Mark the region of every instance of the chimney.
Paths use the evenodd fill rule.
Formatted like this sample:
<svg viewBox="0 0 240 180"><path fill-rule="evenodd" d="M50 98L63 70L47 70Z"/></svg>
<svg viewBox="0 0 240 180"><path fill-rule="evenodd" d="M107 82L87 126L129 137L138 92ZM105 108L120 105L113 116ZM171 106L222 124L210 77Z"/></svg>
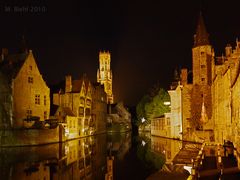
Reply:
<svg viewBox="0 0 240 180"><path fill-rule="evenodd" d="M230 44L226 44L228 45L225 47L225 53L226 57L227 57L231 56L232 52L232 48Z"/></svg>
<svg viewBox="0 0 240 180"><path fill-rule="evenodd" d="M1 61L3 61L6 57L8 54L8 49L6 48L2 48Z"/></svg>
<svg viewBox="0 0 240 180"><path fill-rule="evenodd" d="M72 90L72 79L71 75L67 75L65 78L65 93L71 92Z"/></svg>
<svg viewBox="0 0 240 180"><path fill-rule="evenodd" d="M180 77L181 79L181 83L182 85L186 85L188 82L188 73L186 68L182 68L184 69L181 69L181 73Z"/></svg>

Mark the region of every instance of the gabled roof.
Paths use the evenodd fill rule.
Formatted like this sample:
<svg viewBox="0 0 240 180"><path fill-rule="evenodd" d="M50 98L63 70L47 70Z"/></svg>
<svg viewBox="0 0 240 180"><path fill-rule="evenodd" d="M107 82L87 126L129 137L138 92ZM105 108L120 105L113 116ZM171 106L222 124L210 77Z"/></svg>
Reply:
<svg viewBox="0 0 240 180"><path fill-rule="evenodd" d="M70 116L75 116L71 109L68 107L62 107L62 111L63 111L65 115Z"/></svg>
<svg viewBox="0 0 240 180"><path fill-rule="evenodd" d="M15 78L22 67L24 63L27 58L29 53L21 53L17 54L13 54L7 55L4 59L0 64L0 71L4 74L10 79L14 79Z"/></svg>
<svg viewBox="0 0 240 180"><path fill-rule="evenodd" d="M79 80L73 80L72 83L72 92L80 92L82 87L83 80L81 79Z"/></svg>
<svg viewBox="0 0 240 180"><path fill-rule="evenodd" d="M62 113L66 116L75 116L71 109L68 107L63 107L55 105L54 104L51 108L51 115L58 115L56 113L59 111L64 112Z"/></svg>
<svg viewBox="0 0 240 180"><path fill-rule="evenodd" d="M72 83L72 92L80 92L82 87L83 82L84 82L85 88L87 93L89 86L90 82L91 83L89 79L87 78L85 74L79 79L81 80L73 80Z"/></svg>

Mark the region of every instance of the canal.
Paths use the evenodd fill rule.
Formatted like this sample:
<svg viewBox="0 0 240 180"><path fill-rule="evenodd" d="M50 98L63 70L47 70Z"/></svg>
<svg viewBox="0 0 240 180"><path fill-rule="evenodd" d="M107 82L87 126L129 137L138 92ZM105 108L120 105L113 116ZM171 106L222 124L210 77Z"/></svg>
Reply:
<svg viewBox="0 0 240 180"><path fill-rule="evenodd" d="M186 179L189 173L183 165L189 164L190 160L189 154L194 155L194 150L191 153L187 152L179 153L185 146L181 141L173 140L157 137L152 137L148 134L141 134L138 136L132 136L131 133L115 133L113 134L103 134L74 140L63 143L37 146L6 148L0 148L0 175L1 179L15 179L19 180L34 179L51 180L64 179L87 179L100 180L104 179L107 171L107 157L113 156L113 179L121 180L134 179L147 179L151 174L152 176L148 179L154 179L154 173L158 172L158 177L161 176L161 179L167 179L176 176L180 179ZM187 145L191 148L195 149L195 145Z"/></svg>

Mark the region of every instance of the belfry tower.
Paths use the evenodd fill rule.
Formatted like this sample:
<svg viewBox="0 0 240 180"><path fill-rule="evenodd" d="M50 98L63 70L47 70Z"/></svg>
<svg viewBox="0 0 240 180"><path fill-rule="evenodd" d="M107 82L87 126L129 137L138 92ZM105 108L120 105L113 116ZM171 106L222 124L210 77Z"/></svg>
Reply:
<svg viewBox="0 0 240 180"><path fill-rule="evenodd" d="M194 119L198 121L200 120L201 108L203 102L205 106L208 119L211 119L212 113L212 100L211 87L213 78L214 58L214 51L209 41L209 35L207 32L204 22L202 14L200 12L200 14L196 30L196 34L194 36L194 45L192 49L192 59L193 81L193 85L192 110L194 111L192 115L195 116Z"/></svg>
<svg viewBox="0 0 240 180"><path fill-rule="evenodd" d="M102 53L100 50L99 55L99 68L97 72L97 82L104 85L104 89L107 95L107 101L109 104L113 104L113 100L112 83L112 71L110 67L111 59L110 54L107 50L107 52L103 51Z"/></svg>

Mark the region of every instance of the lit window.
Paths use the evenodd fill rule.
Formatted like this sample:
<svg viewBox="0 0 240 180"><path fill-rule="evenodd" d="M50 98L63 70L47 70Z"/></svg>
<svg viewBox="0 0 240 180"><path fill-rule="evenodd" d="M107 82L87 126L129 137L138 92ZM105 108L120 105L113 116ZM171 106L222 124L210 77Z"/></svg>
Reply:
<svg viewBox="0 0 240 180"><path fill-rule="evenodd" d="M79 116L84 116L84 108L83 107L79 107Z"/></svg>
<svg viewBox="0 0 240 180"><path fill-rule="evenodd" d="M40 95L35 95L35 104L36 104L40 105Z"/></svg>
<svg viewBox="0 0 240 180"><path fill-rule="evenodd" d="M28 77L28 83L33 83L33 77Z"/></svg>
<svg viewBox="0 0 240 180"><path fill-rule="evenodd" d="M44 119L47 119L47 111L44 111Z"/></svg>
<svg viewBox="0 0 240 180"><path fill-rule="evenodd" d="M44 96L44 105L46 105L46 96Z"/></svg>
<svg viewBox="0 0 240 180"><path fill-rule="evenodd" d="M32 115L32 110L28 110L26 111L27 115L27 118L30 118Z"/></svg>

